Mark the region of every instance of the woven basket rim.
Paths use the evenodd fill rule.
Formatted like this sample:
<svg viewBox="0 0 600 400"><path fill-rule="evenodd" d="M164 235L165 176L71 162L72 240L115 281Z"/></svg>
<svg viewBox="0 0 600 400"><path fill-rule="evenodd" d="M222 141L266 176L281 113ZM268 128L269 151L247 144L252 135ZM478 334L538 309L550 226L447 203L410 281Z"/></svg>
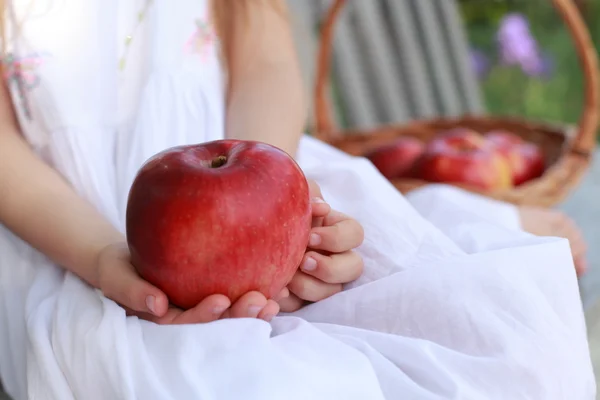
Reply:
<svg viewBox="0 0 600 400"><path fill-rule="evenodd" d="M600 70L597 52L591 39L589 31L573 0L552 0L553 5L562 18L570 33L579 58L584 77L584 105L578 124L577 136L571 140L573 148L576 153L590 153L596 145L596 134L599 122L600 104ZM334 32L336 23L348 0L334 0L325 16L321 29L321 36L316 68L317 76L314 91L315 137L326 142L343 135L344 131L336 129L334 125L332 108L327 97L327 87L330 83L329 70L330 72ZM540 121L514 116L489 116L509 121L521 119L529 124L559 124L551 121ZM437 119L454 117L438 117Z"/></svg>
<svg viewBox="0 0 600 400"><path fill-rule="evenodd" d="M544 173L541 177L511 189L497 192L483 192L465 187L465 189L497 199L518 204L530 204L544 206L552 206L564 199L570 190L578 184L589 165L595 149L600 107L598 56L586 25L573 0L552 0L554 6L560 14L572 37L584 76L584 103L581 116L576 125L553 121L535 120L518 116L486 115L465 115L457 117L442 117L431 119L417 119L404 124L390 124L366 129L346 130L354 134L343 136L344 132L335 128L326 89L329 84L332 46L335 24L347 0L334 0L322 24L320 45L317 60L317 77L314 90L314 106L315 122L314 137L342 149L347 145L360 145L361 136L366 143L367 134L376 139L377 132L385 130L407 131L420 125L475 119L484 119L490 122L497 121L499 125L509 123L522 128L531 135L542 133L549 135L562 135L561 147L554 147L554 154L559 157ZM390 181L401 191L405 192L430 183L414 180L398 179Z"/></svg>

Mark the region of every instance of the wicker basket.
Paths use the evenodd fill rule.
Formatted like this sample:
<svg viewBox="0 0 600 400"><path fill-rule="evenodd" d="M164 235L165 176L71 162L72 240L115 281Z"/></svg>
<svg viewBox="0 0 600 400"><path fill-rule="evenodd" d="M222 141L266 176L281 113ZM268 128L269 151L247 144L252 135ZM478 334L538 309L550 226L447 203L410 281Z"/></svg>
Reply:
<svg viewBox="0 0 600 400"><path fill-rule="evenodd" d="M598 64L597 55L586 26L572 0L553 0L553 4L562 17L570 32L583 70L585 87L585 101L583 111L577 127L558 126L513 118L482 116L468 116L417 121L399 126L384 126L365 131L339 131L335 129L327 94L330 70L331 52L335 23L347 0L335 0L323 21L318 59L315 93L315 123L314 136L352 155L362 156L374 148L403 136L411 136L427 142L440 131L456 127L470 128L481 133L498 129L506 129L541 147L545 154L547 168L542 176L508 190L483 192L472 187L462 186L468 190L511 203L544 206L552 206L562 201L579 182L590 164L596 141L595 134L598 126L599 98ZM390 180L400 191L405 192L418 188L430 182L410 179Z"/></svg>

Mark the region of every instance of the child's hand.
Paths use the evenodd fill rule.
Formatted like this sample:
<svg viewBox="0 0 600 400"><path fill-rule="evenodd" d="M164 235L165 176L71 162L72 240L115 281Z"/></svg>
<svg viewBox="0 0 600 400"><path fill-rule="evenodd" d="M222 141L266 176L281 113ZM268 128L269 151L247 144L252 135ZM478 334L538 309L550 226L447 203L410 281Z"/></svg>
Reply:
<svg viewBox="0 0 600 400"><path fill-rule="evenodd" d="M310 243L299 270L295 275L288 286L290 295L279 300L279 304L283 312L292 312L302 307L305 301L314 302L327 298L341 291L342 284L350 282L356 279L363 273L363 261L361 256L353 250L362 244L364 237L364 231L359 222L344 214L331 209L329 205L324 202L319 186L313 181L309 181L312 201L313 221Z"/></svg>
<svg viewBox="0 0 600 400"><path fill-rule="evenodd" d="M194 308L184 311L169 304L167 297L163 292L140 277L129 261L129 251L126 243L122 243L109 246L102 251L98 259L98 286L105 296L113 300L119 304L127 311L128 315L135 315L141 318L161 324L189 324L210 322L223 318L260 318L268 321L279 312L279 304L274 300L267 300L264 295L257 292L249 292L233 304L225 295L210 295ZM281 296L287 296L288 292L286 288Z"/></svg>

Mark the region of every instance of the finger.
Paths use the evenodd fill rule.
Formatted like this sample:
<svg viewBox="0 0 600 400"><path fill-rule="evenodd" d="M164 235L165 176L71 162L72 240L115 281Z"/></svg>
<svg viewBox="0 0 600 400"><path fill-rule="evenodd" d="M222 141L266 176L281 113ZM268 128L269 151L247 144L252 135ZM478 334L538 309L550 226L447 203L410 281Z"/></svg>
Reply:
<svg viewBox="0 0 600 400"><path fill-rule="evenodd" d="M336 210L332 210L326 217L324 220L324 225L327 226L332 226L336 224L345 220L351 219L352 221L352 218L348 216L348 215Z"/></svg>
<svg viewBox="0 0 600 400"><path fill-rule="evenodd" d="M324 198L321 191L320 187L317 183L317 182L311 179L307 180L308 183L310 196L313 198L317 197L322 199Z"/></svg>
<svg viewBox="0 0 600 400"><path fill-rule="evenodd" d="M280 311L288 313L294 312L298 310L303 306L305 302L297 296L293 294L289 294L291 295L279 301Z"/></svg>
<svg viewBox="0 0 600 400"><path fill-rule="evenodd" d="M131 316L137 317L140 319L152 322L159 323L166 323L161 321L166 321L171 320L174 316L167 311L162 317L158 317L152 314L145 312L140 312L130 309L126 307L122 306L125 310L128 317L133 317Z"/></svg>
<svg viewBox="0 0 600 400"><path fill-rule="evenodd" d="M182 310L174 308L169 307L168 311L162 316L158 317L152 314L145 312L140 312L134 311L123 306L127 312L127 316L136 316L141 319L160 324L170 324L179 314L183 312Z"/></svg>
<svg viewBox="0 0 600 400"><path fill-rule="evenodd" d="M258 318L262 319L268 322L269 322L278 314L280 310L280 306L279 305L276 301L272 300L267 300L267 304L265 306L261 311L258 316Z"/></svg>
<svg viewBox="0 0 600 400"><path fill-rule="evenodd" d="M227 296L217 294L208 297L195 307L187 310L184 310L171 306L163 316L158 317L148 313L139 312L135 312L126 308L128 315L135 315L142 319L161 324L194 324L211 322L220 319L223 314L229 307L231 303Z"/></svg>
<svg viewBox="0 0 600 400"><path fill-rule="evenodd" d="M551 226L553 232L553 236L563 237L568 239L572 247L578 248L582 245L586 246L581 233L581 232L576 223L570 218L560 213L555 219Z"/></svg>
<svg viewBox="0 0 600 400"><path fill-rule="evenodd" d="M587 247L584 241L579 241L577 242L570 243L571 250L573 255L575 258L582 257L587 253Z"/></svg>
<svg viewBox="0 0 600 400"><path fill-rule="evenodd" d="M311 198L311 209L313 218L323 218L328 215L331 211L330 205L325 202L322 198L318 197Z"/></svg>
<svg viewBox="0 0 600 400"><path fill-rule="evenodd" d="M312 225L314 227L323 225L323 219L331 210L330 206L325 202L320 188L318 184L313 180L308 180L309 186L309 191L311 198L311 206L313 218Z"/></svg>
<svg viewBox="0 0 600 400"><path fill-rule="evenodd" d="M134 312L128 315L136 316L141 319L163 325L167 325L172 324L174 319L183 312L182 310L173 308L169 308L167 312L163 316L159 317L149 313L139 312Z"/></svg>
<svg viewBox="0 0 600 400"><path fill-rule="evenodd" d="M331 226L327 226L327 216L326 218L326 226L313 228L309 240L309 247L316 250L323 250L334 253L339 253L351 250L361 245L364 239L364 232L362 226L355 220L348 218L340 221Z"/></svg>
<svg viewBox="0 0 600 400"><path fill-rule="evenodd" d="M587 244L580 231L576 227L575 226L573 230L568 237L573 238L569 242L573 252L575 256L581 256L587 252Z"/></svg>
<svg viewBox="0 0 600 400"><path fill-rule="evenodd" d="M137 316L141 317L141 315L146 314L148 313L146 313L138 312L127 307L121 304L118 305L122 308L123 308L126 314L126 316ZM152 314L147 314L150 315ZM145 317L144 319L146 319Z"/></svg>
<svg viewBox="0 0 600 400"><path fill-rule="evenodd" d="M302 272L297 272L292 279L292 280L288 285L289 291L301 299L312 302L320 301L333 295L341 291L343 286L340 284L329 284Z"/></svg>
<svg viewBox="0 0 600 400"><path fill-rule="evenodd" d="M289 296L290 294L289 289L286 288L282 289L280 293L272 299L275 300L277 302Z"/></svg>
<svg viewBox="0 0 600 400"><path fill-rule="evenodd" d="M209 296L203 300L196 306L185 311L174 308L171 309L176 311L176 314L169 323L172 324L194 324L211 322L220 319L227 309L230 307L231 303L227 296L218 294Z"/></svg>
<svg viewBox="0 0 600 400"><path fill-rule="evenodd" d="M574 263L576 272L576 275L579 277L583 275L587 272L588 267L588 263L586 258L584 257L579 257L574 259Z"/></svg>
<svg viewBox="0 0 600 400"><path fill-rule="evenodd" d="M324 255L317 252L312 251L306 253L300 269L305 273L327 283L333 284L338 283L342 284L354 281L362 274L364 266L363 259L358 252L350 251L328 255Z"/></svg>
<svg viewBox="0 0 600 400"><path fill-rule="evenodd" d="M265 296L258 292L249 292L236 301L223 315L224 318L257 318L260 313L265 307L267 304L267 300Z"/></svg>
<svg viewBox="0 0 600 400"><path fill-rule="evenodd" d="M168 300L165 294L160 290L146 281L142 279L128 262L117 259L113 259L110 266L105 274L101 278L99 285L104 295L125 307L137 312L145 312L159 317L164 315L168 309Z"/></svg>
<svg viewBox="0 0 600 400"><path fill-rule="evenodd" d="M576 258L580 257L587 252L587 245L580 230L578 228L576 224L572 220L568 219L569 220L564 221L561 227L561 236L567 238L569 242L573 256Z"/></svg>

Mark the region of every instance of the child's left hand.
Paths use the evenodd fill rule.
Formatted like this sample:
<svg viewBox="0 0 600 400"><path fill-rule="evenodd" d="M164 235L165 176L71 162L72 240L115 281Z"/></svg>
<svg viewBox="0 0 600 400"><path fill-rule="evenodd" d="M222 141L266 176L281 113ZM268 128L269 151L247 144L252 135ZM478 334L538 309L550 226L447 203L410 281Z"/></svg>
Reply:
<svg viewBox="0 0 600 400"><path fill-rule="evenodd" d="M334 210L324 201L319 187L316 182L309 180L312 201L313 225L309 246L299 269L288 286L290 295L278 301L283 312L292 312L298 310L307 302L315 302L329 297L341 291L342 285L353 281L361 275L363 270L363 261L361 256L353 250L362 244L364 237L364 231L359 222L344 214Z"/></svg>

